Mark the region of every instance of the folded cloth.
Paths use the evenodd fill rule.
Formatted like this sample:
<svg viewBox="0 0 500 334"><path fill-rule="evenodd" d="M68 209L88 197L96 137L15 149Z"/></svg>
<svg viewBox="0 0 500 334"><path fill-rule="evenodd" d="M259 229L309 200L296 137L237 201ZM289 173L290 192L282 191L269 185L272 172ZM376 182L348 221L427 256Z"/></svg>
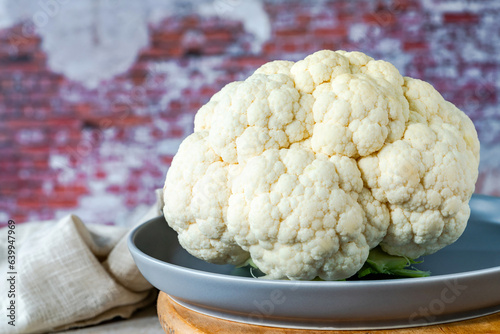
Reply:
<svg viewBox="0 0 500 334"><path fill-rule="evenodd" d="M7 277L14 276L14 281L1 284L0 293L1 316L0 333L41 333L91 325L117 317L127 318L136 310L153 302L157 296L157 292L143 277L138 270L127 248L128 228L113 226L85 224L76 216L70 215L56 221L17 224L15 228L15 243L16 259L14 275L8 275L9 270L7 262L7 228L0 229L0 265ZM161 202L159 201L139 223L160 215ZM12 313L8 309L13 299L15 304L15 327L8 323L13 319L5 316ZM14 291L15 297L8 299L9 290ZM13 290L10 283L14 283Z"/></svg>

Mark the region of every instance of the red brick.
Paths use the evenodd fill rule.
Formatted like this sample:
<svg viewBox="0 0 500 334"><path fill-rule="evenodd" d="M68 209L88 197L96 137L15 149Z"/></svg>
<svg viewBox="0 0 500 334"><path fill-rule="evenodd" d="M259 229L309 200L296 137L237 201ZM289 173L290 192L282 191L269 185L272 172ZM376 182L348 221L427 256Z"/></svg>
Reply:
<svg viewBox="0 0 500 334"><path fill-rule="evenodd" d="M18 170L14 171L10 171L10 172L9 176L7 173L0 173L0 183L3 187L6 184L11 184L9 185L15 184L16 186L18 181L20 181L16 178L11 177L14 175L18 176L17 175ZM17 166L17 163L16 164Z"/></svg>
<svg viewBox="0 0 500 334"><path fill-rule="evenodd" d="M302 27L306 27L311 23L312 19L311 15L308 13L299 13L296 17L295 19L298 26Z"/></svg>
<svg viewBox="0 0 500 334"><path fill-rule="evenodd" d="M123 127L136 126L141 125L148 124L152 121L150 116L138 116L132 115L122 118L118 118L113 121L113 123L112 127Z"/></svg>
<svg viewBox="0 0 500 334"><path fill-rule="evenodd" d="M274 34L277 38L290 37L300 38L304 36L304 32L305 33L303 29L299 29L295 27L294 28L284 29L278 29L273 32Z"/></svg>
<svg viewBox="0 0 500 334"><path fill-rule="evenodd" d="M9 215L9 219L11 219L15 221L16 223L17 224L15 225L24 223L28 221L28 215L26 211L18 210L14 212L13 212Z"/></svg>
<svg viewBox="0 0 500 334"><path fill-rule="evenodd" d="M479 23L481 17L477 14L466 12L462 12L460 13L444 13L443 16L443 22L446 23L469 24L475 24Z"/></svg>
<svg viewBox="0 0 500 334"><path fill-rule="evenodd" d="M277 48L275 43L273 42L269 43L265 43L262 48L264 54L273 54L277 52Z"/></svg>
<svg viewBox="0 0 500 334"><path fill-rule="evenodd" d="M160 156L160 158L161 162L165 163L167 165L171 165L173 158L173 156Z"/></svg>
<svg viewBox="0 0 500 334"><path fill-rule="evenodd" d="M127 196L125 202L126 207L129 208L133 208L138 207L136 206L140 204L140 200L134 196Z"/></svg>
<svg viewBox="0 0 500 334"><path fill-rule="evenodd" d="M33 60L40 66L44 67L47 60L47 55L45 52L37 50L33 54Z"/></svg>
<svg viewBox="0 0 500 334"><path fill-rule="evenodd" d="M427 42L423 42L419 41L420 42L404 42L403 45L403 50L412 52L415 51L427 51L429 47L428 46Z"/></svg>
<svg viewBox="0 0 500 334"><path fill-rule="evenodd" d="M41 199L34 196L29 196L31 197L24 198L22 197L17 199L17 208L19 209L36 210L41 208L45 205L42 203Z"/></svg>
<svg viewBox="0 0 500 334"><path fill-rule="evenodd" d="M218 90L213 87L209 86L204 86L200 89L199 94L201 95L208 96L210 97L214 95Z"/></svg>
<svg viewBox="0 0 500 334"><path fill-rule="evenodd" d="M259 67L266 63L266 59L264 59L257 57L238 57L240 58L235 58L230 61L230 63L241 67L249 67L257 69Z"/></svg>
<svg viewBox="0 0 500 334"><path fill-rule="evenodd" d="M58 196L61 196L67 194L73 196L77 195L81 195L89 193L89 191L87 187L83 185L79 185L75 184L76 185L67 185L61 186L63 185L57 185L52 189L52 193Z"/></svg>
<svg viewBox="0 0 500 334"><path fill-rule="evenodd" d="M104 170L100 169L98 169L95 173L94 175L96 179L97 179L101 180L106 179L107 174Z"/></svg>
<svg viewBox="0 0 500 334"><path fill-rule="evenodd" d="M185 17L182 21L182 26L186 29L196 28L200 25L200 21L198 17L194 15L193 15Z"/></svg>
<svg viewBox="0 0 500 334"><path fill-rule="evenodd" d="M15 185L9 184L4 182L0 188L0 203L3 201L1 197L4 196L10 198L12 198L17 199L19 195L19 188ZM13 179L16 175L12 175ZM14 208L8 208L12 210Z"/></svg>
<svg viewBox="0 0 500 334"><path fill-rule="evenodd" d="M129 184L125 187L125 190L128 192L137 192L139 190L140 186L134 183L131 183Z"/></svg>
<svg viewBox="0 0 500 334"><path fill-rule="evenodd" d="M15 84L12 78L3 78L0 82L0 90L5 93L6 91L10 91L14 89Z"/></svg>
<svg viewBox="0 0 500 334"><path fill-rule="evenodd" d="M165 132L157 128L153 128L151 132L152 137L159 140L166 138Z"/></svg>
<svg viewBox="0 0 500 334"><path fill-rule="evenodd" d="M153 48L149 49L146 49L141 51L139 55L138 60L139 62L144 61L149 61L163 59L167 56L164 50L159 48Z"/></svg>
<svg viewBox="0 0 500 334"><path fill-rule="evenodd" d="M281 50L285 52L295 53L296 52L300 52L301 50L300 46L299 48L295 43L285 43L281 45Z"/></svg>
<svg viewBox="0 0 500 334"><path fill-rule="evenodd" d="M2 173L7 174L5 173L10 173L17 174L18 165L18 161L16 160L6 159L4 160L0 160L0 169Z"/></svg>
<svg viewBox="0 0 500 334"><path fill-rule="evenodd" d="M346 37L348 33L346 27L342 26L338 27L332 28L323 28L315 29L313 32L314 36L322 38L325 37L331 38L332 37Z"/></svg>
<svg viewBox="0 0 500 334"><path fill-rule="evenodd" d="M1 147L0 145L0 158L1 156L3 161L3 159L7 160L11 160L18 159L20 155L17 149L12 146L6 147ZM0 174L0 180L1 178L1 172Z"/></svg>
<svg viewBox="0 0 500 334"><path fill-rule="evenodd" d="M111 185L106 188L106 192L114 194L122 194L123 192L123 188L117 185Z"/></svg>
<svg viewBox="0 0 500 334"><path fill-rule="evenodd" d="M39 65L35 63L10 62L7 66L0 66L0 74L2 74L6 73L10 74L14 72L31 73L37 73L40 69Z"/></svg>
<svg viewBox="0 0 500 334"><path fill-rule="evenodd" d="M46 204L49 208L53 209L70 208L74 208L78 206L78 199L76 198L65 197L63 198L60 197L56 198L48 198Z"/></svg>
<svg viewBox="0 0 500 334"><path fill-rule="evenodd" d="M191 99L189 102L186 112L189 113L194 113L206 103L208 102L211 97L212 96L208 96L204 98L203 98L200 100Z"/></svg>
<svg viewBox="0 0 500 334"><path fill-rule="evenodd" d="M363 21L366 23L371 24L375 24L380 26L383 27L394 24L397 20L395 14L388 10L384 10L386 11L380 11L372 13L366 14L363 17Z"/></svg>
<svg viewBox="0 0 500 334"><path fill-rule="evenodd" d="M48 159L43 159L45 160L39 160L33 161L33 166L37 169L44 170L48 170L49 168L49 163Z"/></svg>
<svg viewBox="0 0 500 334"><path fill-rule="evenodd" d="M49 146L30 146L32 147L21 146L20 148L19 146L19 151L21 154L30 156L35 155L47 156L49 155L51 151L51 147Z"/></svg>
<svg viewBox="0 0 500 334"><path fill-rule="evenodd" d="M218 31L208 31L204 33L204 35L210 43L211 42L229 42L233 40L233 35L230 31L224 30L220 30Z"/></svg>
<svg viewBox="0 0 500 334"><path fill-rule="evenodd" d="M28 158L29 157L24 157L17 162L17 168L28 168L39 169L45 171L49 170L48 156L31 156Z"/></svg>
<svg viewBox="0 0 500 334"><path fill-rule="evenodd" d="M43 122L33 120L21 119L14 119L5 121L6 127L13 129L18 129L35 128L37 129L41 127L48 128L53 128L57 127L70 128L76 129L80 128L80 121L76 119L64 118L53 118L55 119L50 119Z"/></svg>
<svg viewBox="0 0 500 334"><path fill-rule="evenodd" d="M88 102L81 102L72 105L72 109L78 114L82 115L86 115L91 114L95 107L94 107Z"/></svg>
<svg viewBox="0 0 500 334"><path fill-rule="evenodd" d="M153 34L152 34L151 38L153 47L157 42L164 43L162 42L173 43L179 43L182 37L182 32L157 32Z"/></svg>
<svg viewBox="0 0 500 334"><path fill-rule="evenodd" d="M183 129L179 127L171 127L167 133L167 137L170 138L180 138L184 137L184 129Z"/></svg>
<svg viewBox="0 0 500 334"><path fill-rule="evenodd" d="M390 8L394 10L395 11L401 11L416 10L414 11L420 10L421 6L421 3L417 0L393 0L393 1Z"/></svg>
<svg viewBox="0 0 500 334"><path fill-rule="evenodd" d="M172 100L170 103L169 108L172 109L179 109L183 108L183 102L180 100L179 100L175 99L177 100Z"/></svg>
<svg viewBox="0 0 500 334"><path fill-rule="evenodd" d="M146 70L141 70L137 69L129 72L129 75L132 79L132 81L136 86L141 85L143 84L146 79L148 75L148 71Z"/></svg>
<svg viewBox="0 0 500 334"><path fill-rule="evenodd" d="M354 13L340 13L337 18L340 23L343 24L349 24L357 21L357 15Z"/></svg>
<svg viewBox="0 0 500 334"><path fill-rule="evenodd" d="M77 119L71 118L55 118L44 121L43 125L44 125L49 128L54 128L58 127L65 128L80 129L81 127L81 121Z"/></svg>
<svg viewBox="0 0 500 334"><path fill-rule="evenodd" d="M36 37L24 35L22 32L18 32L12 31L5 40L11 46L22 52L27 52L33 51L39 47L40 43L40 39Z"/></svg>
<svg viewBox="0 0 500 334"><path fill-rule="evenodd" d="M212 44L208 44L202 47L202 53L206 55L211 55L224 54L226 50L227 46L225 45Z"/></svg>
<svg viewBox="0 0 500 334"><path fill-rule="evenodd" d="M7 145L7 144L12 142L12 138L8 133L1 131L0 132L0 146Z"/></svg>
<svg viewBox="0 0 500 334"><path fill-rule="evenodd" d="M340 48L338 42L330 41L326 41L319 44L321 45L321 49L330 50L336 50Z"/></svg>

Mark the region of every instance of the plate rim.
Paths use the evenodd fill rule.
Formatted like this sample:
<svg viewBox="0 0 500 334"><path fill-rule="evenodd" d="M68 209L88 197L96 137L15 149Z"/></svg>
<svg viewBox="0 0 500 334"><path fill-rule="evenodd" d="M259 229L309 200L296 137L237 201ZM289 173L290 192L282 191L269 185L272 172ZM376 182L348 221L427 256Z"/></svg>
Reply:
<svg viewBox="0 0 500 334"><path fill-rule="evenodd" d="M264 279L257 279L248 277L234 276L225 274L209 272L197 269L189 268L160 260L149 255L140 250L135 244L135 238L139 230L143 229L147 225L154 223L157 219L165 219L164 216L157 216L142 223L134 228L129 234L127 242L130 251L134 252L159 265L166 266L181 272L190 274L194 274L200 277L214 277L226 280L237 281L242 283L259 284L275 284L280 283L285 285L290 284L300 284L305 286L309 285L317 287L320 285L335 286L358 285L369 284L375 286L383 286L388 284L392 285L397 284L408 284L404 282L432 282L437 280L441 280L463 278L468 278L480 275L489 274L497 272L500 273L500 266L496 266L488 268L472 270L458 273L432 275L428 277L403 278L399 279L363 280L355 281L317 281L295 280L288 280L282 279L278 280ZM168 228L172 228L168 224L166 221Z"/></svg>

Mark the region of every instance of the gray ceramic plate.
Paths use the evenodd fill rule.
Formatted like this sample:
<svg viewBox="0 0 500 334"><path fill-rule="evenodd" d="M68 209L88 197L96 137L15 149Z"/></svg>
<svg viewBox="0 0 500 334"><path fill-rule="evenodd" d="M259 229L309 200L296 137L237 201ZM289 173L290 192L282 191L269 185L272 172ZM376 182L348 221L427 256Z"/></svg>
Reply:
<svg viewBox="0 0 500 334"><path fill-rule="evenodd" d="M240 276L233 266L209 264L190 255L179 245L176 233L169 228L163 217L154 218L134 229L129 237L129 248L141 272L154 286L170 295L181 304L196 311L217 317L241 322L280 327L315 329L371 329L409 327L456 321L489 314L500 311L500 199L486 196L474 195L470 202L472 213L466 231L457 242L432 255L425 257L425 262L416 267L432 271L432 277L391 280L329 282L315 281L273 281Z"/></svg>

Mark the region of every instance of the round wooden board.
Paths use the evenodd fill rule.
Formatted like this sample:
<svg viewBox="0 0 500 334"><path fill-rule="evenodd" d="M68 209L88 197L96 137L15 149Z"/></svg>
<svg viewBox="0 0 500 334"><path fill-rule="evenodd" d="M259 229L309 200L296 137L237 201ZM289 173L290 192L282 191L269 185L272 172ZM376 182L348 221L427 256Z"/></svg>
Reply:
<svg viewBox="0 0 500 334"><path fill-rule="evenodd" d="M362 334L376 333L379 334L391 333L402 334L419 334L438 333L463 334L500 333L500 312L491 315L469 320L437 325L421 327L386 330L367 330L359 331L355 330L341 331L311 330L289 329L261 326L246 324L220 319L202 314L186 308L180 305L173 300L164 292L160 292L157 305L159 318L161 325L166 333L171 334L210 334L220 333L243 334L251 333L264 334L322 334L329 333Z"/></svg>

